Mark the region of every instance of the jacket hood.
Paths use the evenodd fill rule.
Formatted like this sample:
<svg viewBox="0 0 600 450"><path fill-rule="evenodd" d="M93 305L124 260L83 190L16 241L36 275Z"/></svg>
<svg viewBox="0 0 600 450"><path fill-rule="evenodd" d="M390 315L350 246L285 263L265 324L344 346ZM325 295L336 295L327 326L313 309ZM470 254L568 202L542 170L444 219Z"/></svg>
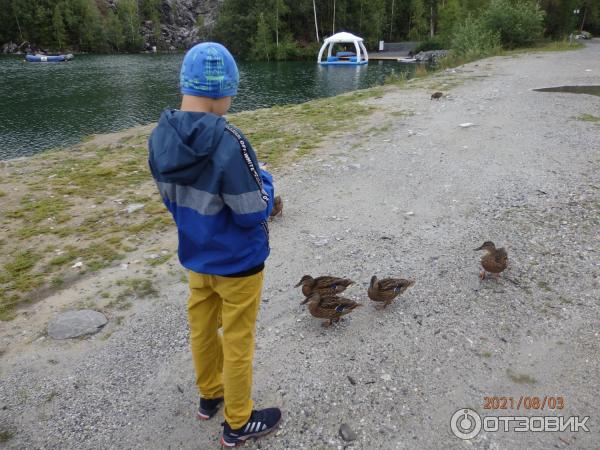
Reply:
<svg viewBox="0 0 600 450"><path fill-rule="evenodd" d="M226 124L225 118L211 113L189 112L184 112L176 110L165 110L161 116L157 126L152 132L149 140L150 156L150 165L153 172L157 172L164 181L187 184L193 183L209 162L211 154L216 150L223 135Z"/></svg>

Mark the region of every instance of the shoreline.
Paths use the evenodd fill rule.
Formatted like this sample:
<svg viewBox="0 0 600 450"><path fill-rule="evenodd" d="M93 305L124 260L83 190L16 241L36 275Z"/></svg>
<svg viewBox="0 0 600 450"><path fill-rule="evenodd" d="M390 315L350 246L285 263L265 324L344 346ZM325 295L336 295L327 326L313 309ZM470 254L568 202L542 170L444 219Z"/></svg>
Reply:
<svg viewBox="0 0 600 450"><path fill-rule="evenodd" d="M308 103L312 101L326 98L330 98L354 92L362 91L392 84L401 84L413 78L422 78L474 61L470 60L461 60L451 56L442 60L442 62L438 67L433 69L419 70L409 78L405 77L403 72L400 73L401 77L391 81L393 77L388 76L386 81L382 84L369 88L350 91L330 97L320 97L309 100L304 103ZM112 134L117 135L127 132L135 133L136 129L151 126L154 122L149 123L105 133L95 133L81 137L80 141L64 146L54 147L45 149L30 155L18 156L5 159L0 159L0 163L7 161L16 160L32 157L50 152L80 148L88 140L100 136L106 137ZM565 41L542 41L532 47L507 51L507 49L489 57L513 55L520 55L532 52L561 51L567 51L576 50L584 45L577 42L570 44ZM101 55L119 55L122 53L80 53L80 55L88 55L92 56ZM247 110L229 115L234 116L243 112L251 112L261 110L259 109ZM138 53L123 53L123 55L129 55L148 54L143 52ZM300 105L302 103L285 104L283 107ZM168 54L179 53L167 51L161 53ZM424 67L421 64L417 63L418 68ZM280 106L274 104L271 108ZM14 55L3 55L6 56L16 56Z"/></svg>

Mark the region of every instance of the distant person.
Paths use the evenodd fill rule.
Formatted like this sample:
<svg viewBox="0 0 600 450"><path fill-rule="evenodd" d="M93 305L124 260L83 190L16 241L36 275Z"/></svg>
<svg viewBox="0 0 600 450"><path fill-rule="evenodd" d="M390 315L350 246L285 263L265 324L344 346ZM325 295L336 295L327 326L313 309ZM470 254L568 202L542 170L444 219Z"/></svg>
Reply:
<svg viewBox="0 0 600 450"><path fill-rule="evenodd" d="M180 110L165 110L149 139L149 165L163 200L176 222L179 238L178 253L181 264L189 270L190 295L187 304L192 354L200 397L198 417L207 420L216 414L220 403L224 401L224 417L221 445L232 447L252 437L259 437L272 431L281 420L281 411L277 408L254 410L251 398L255 326L262 291L264 263L270 252L267 221L273 207L274 191L271 174L260 167L255 152L243 134L222 117L228 110L238 87L239 75L235 60L226 48L219 44L206 42L195 46L185 55L180 75L180 85L183 96ZM222 326L222 338L217 330Z"/></svg>

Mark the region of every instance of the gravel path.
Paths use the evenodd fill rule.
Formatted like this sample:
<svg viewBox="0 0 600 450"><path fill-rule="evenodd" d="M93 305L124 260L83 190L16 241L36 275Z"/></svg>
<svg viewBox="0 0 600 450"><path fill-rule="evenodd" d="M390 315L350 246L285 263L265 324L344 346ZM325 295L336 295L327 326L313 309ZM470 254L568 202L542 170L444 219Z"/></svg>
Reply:
<svg viewBox="0 0 600 450"><path fill-rule="evenodd" d="M576 119L583 114L600 116L600 101L596 96L533 92L533 88L573 84L600 84L600 40L593 40L583 50L486 59L418 83L430 89L387 88L384 96L370 101L379 108L363 131L341 135L316 154L280 171L276 186L285 199L285 216L271 224L272 255L268 262L266 286L258 324L254 396L258 406L281 405L285 421L276 435L245 445L249 448L288 449L539 449L560 448L597 449L600 441L598 390L600 378L600 124ZM197 400L188 345L185 311L186 286L179 279L164 277L159 299L138 304L122 325L90 338L68 342L40 339L0 358L0 427L13 433L6 448L105 449L217 449L222 415L201 424L194 418ZM483 396L564 396L564 416L589 416L589 432L537 433L483 432L469 442L456 439L449 430L450 417L458 408L470 407L487 416L494 413L483 409ZM291 287L306 273L344 275L358 281L346 293L366 304L337 326L325 330L300 304L299 292ZM376 310L366 297L366 285L372 275L414 277L418 283L385 311ZM480 253L471 250L489 239L508 249L510 264L504 279L478 282ZM343 442L337 432L343 422L359 435L352 443ZM450 93L439 101L428 100L433 88ZM498 415L537 415L531 411L505 410Z"/></svg>

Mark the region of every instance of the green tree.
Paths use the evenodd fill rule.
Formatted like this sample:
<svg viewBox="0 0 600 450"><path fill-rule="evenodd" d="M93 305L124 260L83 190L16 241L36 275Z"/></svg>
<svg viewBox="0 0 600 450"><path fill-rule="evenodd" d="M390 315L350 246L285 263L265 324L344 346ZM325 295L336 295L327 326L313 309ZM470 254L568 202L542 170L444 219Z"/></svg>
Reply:
<svg viewBox="0 0 600 450"><path fill-rule="evenodd" d="M110 10L107 15L106 20L106 34L108 43L112 49L118 52L124 48L125 42L125 38L123 30L123 25L119 19L118 15L112 10Z"/></svg>
<svg viewBox="0 0 600 450"><path fill-rule="evenodd" d="M454 27L460 20L463 15L460 2L459 0L447 0L438 6L438 33L440 36L442 42L447 43L451 40L452 32Z"/></svg>
<svg viewBox="0 0 600 450"><path fill-rule="evenodd" d="M409 30L408 35L409 39L414 40L420 40L427 36L427 32L429 28L428 23L428 16L426 16L425 4L423 0L412 0L411 5L411 12Z"/></svg>
<svg viewBox="0 0 600 450"><path fill-rule="evenodd" d="M142 44L142 39L140 33L140 18L137 0L120 0L117 6L117 15L123 27L124 41L125 49L129 51L135 51L140 49Z"/></svg>
<svg viewBox="0 0 600 450"><path fill-rule="evenodd" d="M243 0L225 0L219 13L216 26L213 32L213 38L227 46L232 53L236 55L242 55L247 54L249 48L253 48L253 38L256 36L258 19L254 14L254 2L250 2Z"/></svg>
<svg viewBox="0 0 600 450"><path fill-rule="evenodd" d="M475 59L494 54L501 48L500 36L498 32L489 30L481 19L476 19L469 15L464 21L456 24L453 34L452 41L452 52L456 55L467 60Z"/></svg>
<svg viewBox="0 0 600 450"><path fill-rule="evenodd" d="M492 0L489 6L485 11L482 17L485 26L490 30L499 34L503 46L509 48L528 45L534 42L542 37L544 13L533 1L525 0Z"/></svg>
<svg viewBox="0 0 600 450"><path fill-rule="evenodd" d="M60 49L64 48L66 44L66 33L65 26L62 14L61 5L63 4L59 3L54 6L52 21L52 25L55 45Z"/></svg>
<svg viewBox="0 0 600 450"><path fill-rule="evenodd" d="M272 38L271 31L265 18L264 13L260 13L257 22L257 31L252 41L252 49L251 51L253 59L270 61L270 56L272 44Z"/></svg>

